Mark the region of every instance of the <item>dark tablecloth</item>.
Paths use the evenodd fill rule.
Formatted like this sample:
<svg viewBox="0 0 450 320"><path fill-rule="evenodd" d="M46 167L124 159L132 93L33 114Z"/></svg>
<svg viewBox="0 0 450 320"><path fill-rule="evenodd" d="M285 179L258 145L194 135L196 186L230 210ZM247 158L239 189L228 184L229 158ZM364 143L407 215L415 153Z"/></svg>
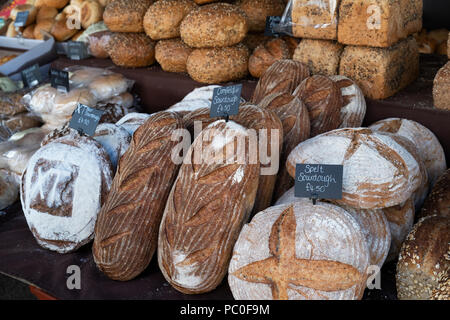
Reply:
<svg viewBox="0 0 450 320"><path fill-rule="evenodd" d="M191 296L182 294L170 287L158 269L156 259L153 260L147 270L136 279L128 282L119 282L111 280L97 270L91 254L91 245L86 245L75 253L62 255L40 248L29 230L19 204L15 204L0 215L0 272L40 288L57 298L64 299L155 299L164 300L177 299L181 300L210 299L233 299L225 278L222 285L211 293ZM420 122L435 133L444 147L448 159L450 159L450 112L433 109L431 93L432 81L436 72L445 62L444 58L433 56L423 56L421 64L421 77L413 84L395 96L382 101L368 101L368 110L364 126L386 117L402 117ZM126 69L113 67L110 60L89 59L77 62L62 58L53 63L53 67L60 68L76 64L99 67L108 67L136 81L135 92L142 98L142 106L149 113L165 109L180 100L193 89L203 85L193 81L186 75L168 73L164 72L157 66L141 69ZM395 299L395 263L391 263L382 268L382 290L366 290L365 299ZM66 283L68 277L67 268L72 265L81 267L81 290L68 290ZM256 79L242 80L244 98L249 99L256 85Z"/></svg>

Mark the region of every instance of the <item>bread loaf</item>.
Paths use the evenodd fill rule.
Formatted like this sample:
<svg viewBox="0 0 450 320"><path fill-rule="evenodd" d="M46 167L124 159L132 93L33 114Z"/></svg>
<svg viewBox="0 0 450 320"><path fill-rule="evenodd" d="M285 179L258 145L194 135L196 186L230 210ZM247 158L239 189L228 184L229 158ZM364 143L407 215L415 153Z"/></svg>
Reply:
<svg viewBox="0 0 450 320"><path fill-rule="evenodd" d="M281 38L277 38L268 41L256 47L249 59L249 71L252 76L258 78L277 60L288 59L290 58L290 54L289 49L286 43Z"/></svg>
<svg viewBox="0 0 450 320"><path fill-rule="evenodd" d="M103 20L110 31L115 32L132 32L139 33L144 32L143 22L146 11L154 0L115 0L109 2L104 9Z"/></svg>
<svg viewBox="0 0 450 320"><path fill-rule="evenodd" d="M340 89L343 100L343 106L341 109L341 123L339 128L357 127L361 127L363 123L366 113L367 108L365 99L363 94L361 90L356 83L352 80L344 76L336 75L334 76L330 76L330 79L334 81Z"/></svg>
<svg viewBox="0 0 450 320"><path fill-rule="evenodd" d="M180 27L180 34L182 39L188 46L196 48L213 47L224 47L236 45L244 39L248 30L248 25L247 18L244 12L234 5L225 3L213 3L201 7L197 10L191 11L183 20Z"/></svg>
<svg viewBox="0 0 450 320"><path fill-rule="evenodd" d="M363 92L366 97L372 99L384 99L393 95L414 81L419 76L419 56L417 44L414 38L410 37L397 43L389 48L377 48L354 46L346 46L342 54L340 63L339 74L349 77L356 82Z"/></svg>
<svg viewBox="0 0 450 320"><path fill-rule="evenodd" d="M329 76L338 74L339 70L339 65L341 56L344 46L336 41L325 40L303 39L299 44L294 53L293 58L294 60L299 61L307 65L313 74L327 75Z"/></svg>
<svg viewBox="0 0 450 320"><path fill-rule="evenodd" d="M450 262L449 258L450 252L450 221L447 217L431 216L422 219L416 224L408 236L402 247L397 266L396 282L398 298L401 300L431 300L433 291L438 288L440 281L449 276L450 266Z"/></svg>
<svg viewBox="0 0 450 320"><path fill-rule="evenodd" d="M390 229L392 241L386 261L394 261L398 259L401 247L407 236L413 227L415 215L415 211L413 198L411 198L404 203L396 206L381 209L388 221Z"/></svg>
<svg viewBox="0 0 450 320"><path fill-rule="evenodd" d="M33 25L30 25L24 29L22 34L23 38L30 39L34 39L34 30L36 25L35 24L31 24Z"/></svg>
<svg viewBox="0 0 450 320"><path fill-rule="evenodd" d="M36 23L38 23L42 21L43 20L50 19L54 19L58 13L58 11L56 8L50 7L40 7L37 12L36 19Z"/></svg>
<svg viewBox="0 0 450 320"><path fill-rule="evenodd" d="M278 93L285 93L292 94L297 87L305 79L311 75L307 66L299 62L287 59L279 60L273 63L260 78L255 89L251 102L258 105L267 95Z"/></svg>
<svg viewBox="0 0 450 320"><path fill-rule="evenodd" d="M117 95L107 100L106 103L119 105L125 109L130 109L133 107L134 101L134 97L131 93L127 92L124 92L124 93Z"/></svg>
<svg viewBox="0 0 450 320"><path fill-rule="evenodd" d="M111 38L111 32L107 31L103 31L92 34L91 33L88 37L90 54L94 57L99 58L108 58L109 56L108 52L107 50L109 41Z"/></svg>
<svg viewBox="0 0 450 320"><path fill-rule="evenodd" d="M435 76L433 86L433 98L434 106L439 109L450 110L450 62L446 62L448 63L442 67Z"/></svg>
<svg viewBox="0 0 450 320"><path fill-rule="evenodd" d="M81 11L80 15L81 19L81 24L84 29L86 29L90 26L98 22L103 20L103 8L100 3L95 0L88 0L83 2L81 6Z"/></svg>
<svg viewBox="0 0 450 320"><path fill-rule="evenodd" d="M375 47L388 47L414 33L419 32L422 28L422 10L423 5L421 0L403 0L399 1L381 0L342 0L340 4L338 31L338 39L340 43L351 45Z"/></svg>
<svg viewBox="0 0 450 320"><path fill-rule="evenodd" d="M312 1L306 0L293 0L291 12L292 20L292 32L295 37L317 39L328 39L330 40L337 39L338 13L338 9L339 1L331 0Z"/></svg>
<svg viewBox="0 0 450 320"><path fill-rule="evenodd" d="M317 136L298 145L290 154L286 165L290 176L295 177L296 164L306 163L311 164L317 163L343 165L343 198L337 202L353 207L367 209L383 208L397 205L403 203L411 197L414 191L418 189L422 178L419 165L414 157L403 146L396 142L395 137L390 134L377 132L363 128L354 129L339 129Z"/></svg>
<svg viewBox="0 0 450 320"><path fill-rule="evenodd" d="M72 252L92 240L94 233L94 227L97 215L110 189L112 178L112 171L111 164L105 151L96 141L89 137L80 135L73 129L71 134L51 141L40 149L32 156L22 177L21 200L23 211L29 227L40 246L61 253Z"/></svg>
<svg viewBox="0 0 450 320"><path fill-rule="evenodd" d="M93 137L97 142L99 142L108 154L110 160L113 167L113 172L115 173L119 160L122 156L127 150L130 144L131 137L125 129L114 124L110 123L103 123L98 125L94 134Z"/></svg>
<svg viewBox="0 0 450 320"><path fill-rule="evenodd" d="M230 47L195 49L189 56L187 60L187 71L191 78L197 82L209 84L220 83L237 80L247 75L248 71L248 66L249 52L246 46L240 44Z"/></svg>
<svg viewBox="0 0 450 320"><path fill-rule="evenodd" d="M180 37L180 25L184 18L193 10L197 9L197 5L191 0L159 0L152 4L147 11L144 17L144 28L146 33L151 39L155 40L176 38Z"/></svg>
<svg viewBox="0 0 450 320"><path fill-rule="evenodd" d="M39 8L42 7L52 7L58 9L64 8L69 2L69 0L35 0L34 3L35 6Z"/></svg>
<svg viewBox="0 0 450 320"><path fill-rule="evenodd" d="M192 52L192 49L182 42L180 38L175 39L161 40L156 43L155 50L155 55L156 61L160 64L162 69L167 72L187 72L186 64L189 56Z"/></svg>
<svg viewBox="0 0 450 320"><path fill-rule="evenodd" d="M120 103L108 102L106 103L97 103L95 107L95 108L104 112L100 119L99 123L115 123L120 120L125 116L130 113L129 108ZM120 99L120 95L114 98Z"/></svg>
<svg viewBox="0 0 450 320"><path fill-rule="evenodd" d="M298 144L309 138L310 134L310 120L307 108L306 107L301 100L287 93L276 93L268 96L261 101L259 105L261 108L271 110L280 118L283 126L283 145L280 157L280 168L277 179L273 199L277 199L294 185L294 180L287 171L285 164L290 153Z"/></svg>
<svg viewBox="0 0 450 320"><path fill-rule="evenodd" d="M449 187L450 183L450 169L447 169L438 179L435 184L428 197L425 201L421 211L417 216L420 218L432 215L436 215L446 217L450 217L450 191Z"/></svg>
<svg viewBox="0 0 450 320"><path fill-rule="evenodd" d="M341 110L343 106L343 99L340 89L336 83L328 77L319 75L315 75L304 80L296 89L293 94L295 96L305 103L308 110L311 123L311 137L339 128L341 121Z"/></svg>
<svg viewBox="0 0 450 320"><path fill-rule="evenodd" d="M68 19L64 16L59 20L55 20L50 30L50 32L55 39L56 41L63 42L68 40L75 35L78 31L78 29L74 28L68 24Z"/></svg>
<svg viewBox="0 0 450 320"><path fill-rule="evenodd" d="M178 167L171 159L171 151L177 142L170 139L173 131L181 128L181 120L176 114L168 112L161 112L152 115L135 133L129 148L119 161L118 169L109 194L104 205L101 210L95 228L95 238L93 248L94 260L100 270L110 278L116 280L125 281L135 278L147 267L156 249L158 230L161 219L169 192L176 175Z"/></svg>
<svg viewBox="0 0 450 320"><path fill-rule="evenodd" d="M43 40L44 38L44 32L50 33L54 23L55 23L54 19L44 19L37 23L33 31L34 37L34 39L39 40Z"/></svg>
<svg viewBox="0 0 450 320"><path fill-rule="evenodd" d="M367 277L366 272L369 265L369 251L361 228L353 217L344 210L336 206L324 203L313 204L308 201L299 202L271 207L256 215L249 224L245 225L234 248L229 270L228 282L234 298L240 300L352 300L361 299Z"/></svg>
<svg viewBox="0 0 450 320"><path fill-rule="evenodd" d="M20 91L16 92L6 92L0 91L0 114L8 116L13 116L27 111L25 104L22 99L23 95Z"/></svg>
<svg viewBox="0 0 450 320"><path fill-rule="evenodd" d="M196 138L187 155L176 180L169 197L160 228L158 243L158 264L165 278L174 288L184 293L193 294L211 291L221 283L227 271L233 247L243 224L247 221L254 204L258 183L259 164L250 164L247 158L240 162L237 158L243 152L248 155L249 145L249 133L245 128L231 121L218 120L209 126ZM237 150L238 142L241 149Z"/></svg>
<svg viewBox="0 0 450 320"><path fill-rule="evenodd" d="M129 83L123 75L116 73L108 74L96 78L89 84L88 88L98 101L106 101L116 96L127 92L129 87Z"/></svg>
<svg viewBox="0 0 450 320"><path fill-rule="evenodd" d="M430 186L434 185L439 176L446 170L446 160L444 151L439 141L432 131L419 123L411 120L398 118L389 118L387 119L381 120L371 125L370 128L374 130L396 134L400 135L410 140L415 146L427 170Z"/></svg>
<svg viewBox="0 0 450 320"><path fill-rule="evenodd" d="M118 121L117 121L116 125L117 125L124 128L132 137L134 133L150 116L151 115L144 113L137 113L133 112L126 115Z"/></svg>
<svg viewBox="0 0 450 320"><path fill-rule="evenodd" d="M265 30L266 24L266 18L270 16L282 16L285 8L285 3L281 0L237 0L236 5L246 14L248 21L249 31L254 32L261 32Z"/></svg>
<svg viewBox="0 0 450 320"><path fill-rule="evenodd" d="M0 210L4 209L15 203L19 198L19 176L9 171L2 168L0 171Z"/></svg>
<svg viewBox="0 0 450 320"><path fill-rule="evenodd" d="M155 43L143 33L114 33L108 43L107 52L114 64L124 67L145 67L155 63Z"/></svg>
<svg viewBox="0 0 450 320"><path fill-rule="evenodd" d="M263 35L265 34L263 33L248 33L244 39L243 39L242 43L247 46L251 53L257 47L262 44L272 39L271 37Z"/></svg>

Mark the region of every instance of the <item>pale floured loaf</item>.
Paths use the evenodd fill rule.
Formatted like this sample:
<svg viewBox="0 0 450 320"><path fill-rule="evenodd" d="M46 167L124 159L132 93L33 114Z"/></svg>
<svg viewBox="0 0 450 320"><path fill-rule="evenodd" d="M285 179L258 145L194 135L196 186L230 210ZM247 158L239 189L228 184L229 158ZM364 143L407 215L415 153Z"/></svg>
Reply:
<svg viewBox="0 0 450 320"><path fill-rule="evenodd" d="M133 135L136 130L150 117L150 115L145 113L138 113L132 112L134 113L129 113L116 122L116 125L121 127L125 129L130 135Z"/></svg>
<svg viewBox="0 0 450 320"><path fill-rule="evenodd" d="M309 138L310 134L310 120L307 108L301 100L294 96L288 93L277 93L266 96L259 104L259 107L273 111L281 120L283 127L283 145L280 157L280 168L275 186L274 195L274 199L278 199L281 195L294 185L294 180L287 171L285 165L287 158L292 150L300 143Z"/></svg>
<svg viewBox="0 0 450 320"><path fill-rule="evenodd" d="M256 215L249 224L245 225L234 248L229 270L228 282L234 298L238 300L350 300L361 299L367 277L366 273L369 265L369 251L361 228L356 220L342 208L324 203L314 205L308 200L271 207Z"/></svg>
<svg viewBox="0 0 450 320"><path fill-rule="evenodd" d="M40 246L61 253L72 252L92 240L94 233L94 228L98 213L108 194L112 180L112 168L107 153L100 144L90 137L80 135L73 129L69 134L50 141L41 148L32 156L22 177L21 194L21 200L23 211L29 227Z"/></svg>
<svg viewBox="0 0 450 320"><path fill-rule="evenodd" d="M268 95L276 93L287 93L292 94L302 81L310 76L310 72L307 66L300 62L287 59L283 59L275 62L266 70L259 80L255 89L251 102L257 104L261 102Z"/></svg>
<svg viewBox="0 0 450 320"><path fill-rule="evenodd" d="M176 289L184 293L193 294L208 292L216 288L222 281L226 274L233 247L243 225L247 221L254 203L258 185L259 169L258 163L252 164L247 161L239 161L238 157L249 149L248 130L232 121L219 120L208 126L194 141L185 158L169 197L160 228L158 247L158 258L159 266L166 280ZM239 152L238 141L244 141Z"/></svg>
<svg viewBox="0 0 450 320"><path fill-rule="evenodd" d="M99 214L95 228L95 238L93 248L94 260L98 268L110 278L115 280L126 281L134 278L144 271L150 262L156 249L159 225L170 190L177 173L178 167L171 159L171 152L178 142L171 140L172 132L182 127L181 119L174 113L168 112L154 113L134 134L130 147L121 158L108 196Z"/></svg>
<svg viewBox="0 0 450 320"><path fill-rule="evenodd" d="M289 174L294 178L296 165L303 163L314 164L318 163L327 164L343 165L343 198L339 202L353 207L369 209L389 207L403 203L410 198L420 185L422 177L419 165L414 157L401 145L395 141L391 134L377 132L364 128L349 129L339 129L317 136L298 145L291 153L286 164Z"/></svg>
<svg viewBox="0 0 450 320"><path fill-rule="evenodd" d="M430 216L422 219L417 223L409 234L402 246L397 266L396 282L398 298L401 300L429 300L433 299L433 291L439 287L442 280L449 277L450 269L450 219L444 217L434 216Z"/></svg>
<svg viewBox="0 0 450 320"><path fill-rule="evenodd" d="M371 125L370 128L374 130L392 133L400 135L412 141L416 147L419 154L427 170L430 186L434 185L439 176L446 170L446 160L443 148L439 141L432 131L415 121L401 118L389 118L387 119L381 120Z"/></svg>
<svg viewBox="0 0 450 320"><path fill-rule="evenodd" d="M123 128L111 123L102 123L97 126L94 136L93 136L96 141L100 143L108 154L110 159L113 166L114 171L116 170L118 162L120 158L127 150L130 144L131 137L129 133Z"/></svg>
<svg viewBox="0 0 450 320"><path fill-rule="evenodd" d="M19 198L19 176L12 172L8 170L2 168L0 171L0 211L15 203Z"/></svg>

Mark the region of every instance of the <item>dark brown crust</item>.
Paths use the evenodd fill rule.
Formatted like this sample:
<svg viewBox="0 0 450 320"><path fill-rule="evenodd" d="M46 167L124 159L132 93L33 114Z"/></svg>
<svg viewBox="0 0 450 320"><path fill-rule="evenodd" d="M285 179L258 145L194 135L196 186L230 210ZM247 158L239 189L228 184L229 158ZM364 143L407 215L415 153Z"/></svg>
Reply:
<svg viewBox="0 0 450 320"><path fill-rule="evenodd" d="M256 32L265 30L266 22L266 17L271 16L282 16L285 8L285 4L283 0L237 0L236 5L248 16L249 31Z"/></svg>
<svg viewBox="0 0 450 320"><path fill-rule="evenodd" d="M418 216L420 218L432 215L436 215L445 217L450 218L450 169L447 169L440 177L435 184L431 192L428 197L425 201L422 210Z"/></svg>
<svg viewBox="0 0 450 320"><path fill-rule="evenodd" d="M283 39L277 38L261 44L255 49L250 57L249 62L249 71L252 76L258 78L277 60L288 59L290 58L289 48Z"/></svg>
<svg viewBox="0 0 450 320"><path fill-rule="evenodd" d="M124 67L144 67L152 65L155 61L155 42L146 36L145 33L114 33L109 42L107 48L108 53L114 64Z"/></svg>

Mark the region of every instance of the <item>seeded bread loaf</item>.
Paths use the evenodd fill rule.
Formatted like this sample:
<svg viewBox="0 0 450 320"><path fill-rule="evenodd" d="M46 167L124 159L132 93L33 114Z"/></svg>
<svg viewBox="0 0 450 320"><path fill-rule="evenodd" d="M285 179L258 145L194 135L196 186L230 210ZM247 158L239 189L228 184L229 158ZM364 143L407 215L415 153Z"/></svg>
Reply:
<svg viewBox="0 0 450 320"><path fill-rule="evenodd" d="M436 75L434 80L433 87L433 96L434 106L439 109L450 110L450 62L446 62L448 63L440 69Z"/></svg>
<svg viewBox="0 0 450 320"><path fill-rule="evenodd" d="M114 64L124 67L145 67L155 63L155 42L153 41L143 33L113 33L107 45L107 52Z"/></svg>
<svg viewBox="0 0 450 320"><path fill-rule="evenodd" d="M162 69L167 72L186 72L187 70L186 66L188 57L192 52L192 48L188 47L180 38L171 39L163 40L158 41L155 47L155 57L156 61L160 64Z"/></svg>
<svg viewBox="0 0 450 320"><path fill-rule="evenodd" d="M144 25L143 27L144 16L148 8L153 2L153 0L112 0L106 6L103 15L103 21L111 32L135 32L139 33L144 32Z"/></svg>
<svg viewBox="0 0 450 320"><path fill-rule="evenodd" d="M94 260L100 270L110 278L115 280L126 281L134 278L144 271L150 262L156 249L159 226L169 192L177 173L178 167L171 159L171 153L177 142L171 140L172 132L182 127L181 120L175 113L167 112L154 113L134 134L130 146L119 162L117 172L112 184L111 190L99 214L95 228L95 238L93 248Z"/></svg>

